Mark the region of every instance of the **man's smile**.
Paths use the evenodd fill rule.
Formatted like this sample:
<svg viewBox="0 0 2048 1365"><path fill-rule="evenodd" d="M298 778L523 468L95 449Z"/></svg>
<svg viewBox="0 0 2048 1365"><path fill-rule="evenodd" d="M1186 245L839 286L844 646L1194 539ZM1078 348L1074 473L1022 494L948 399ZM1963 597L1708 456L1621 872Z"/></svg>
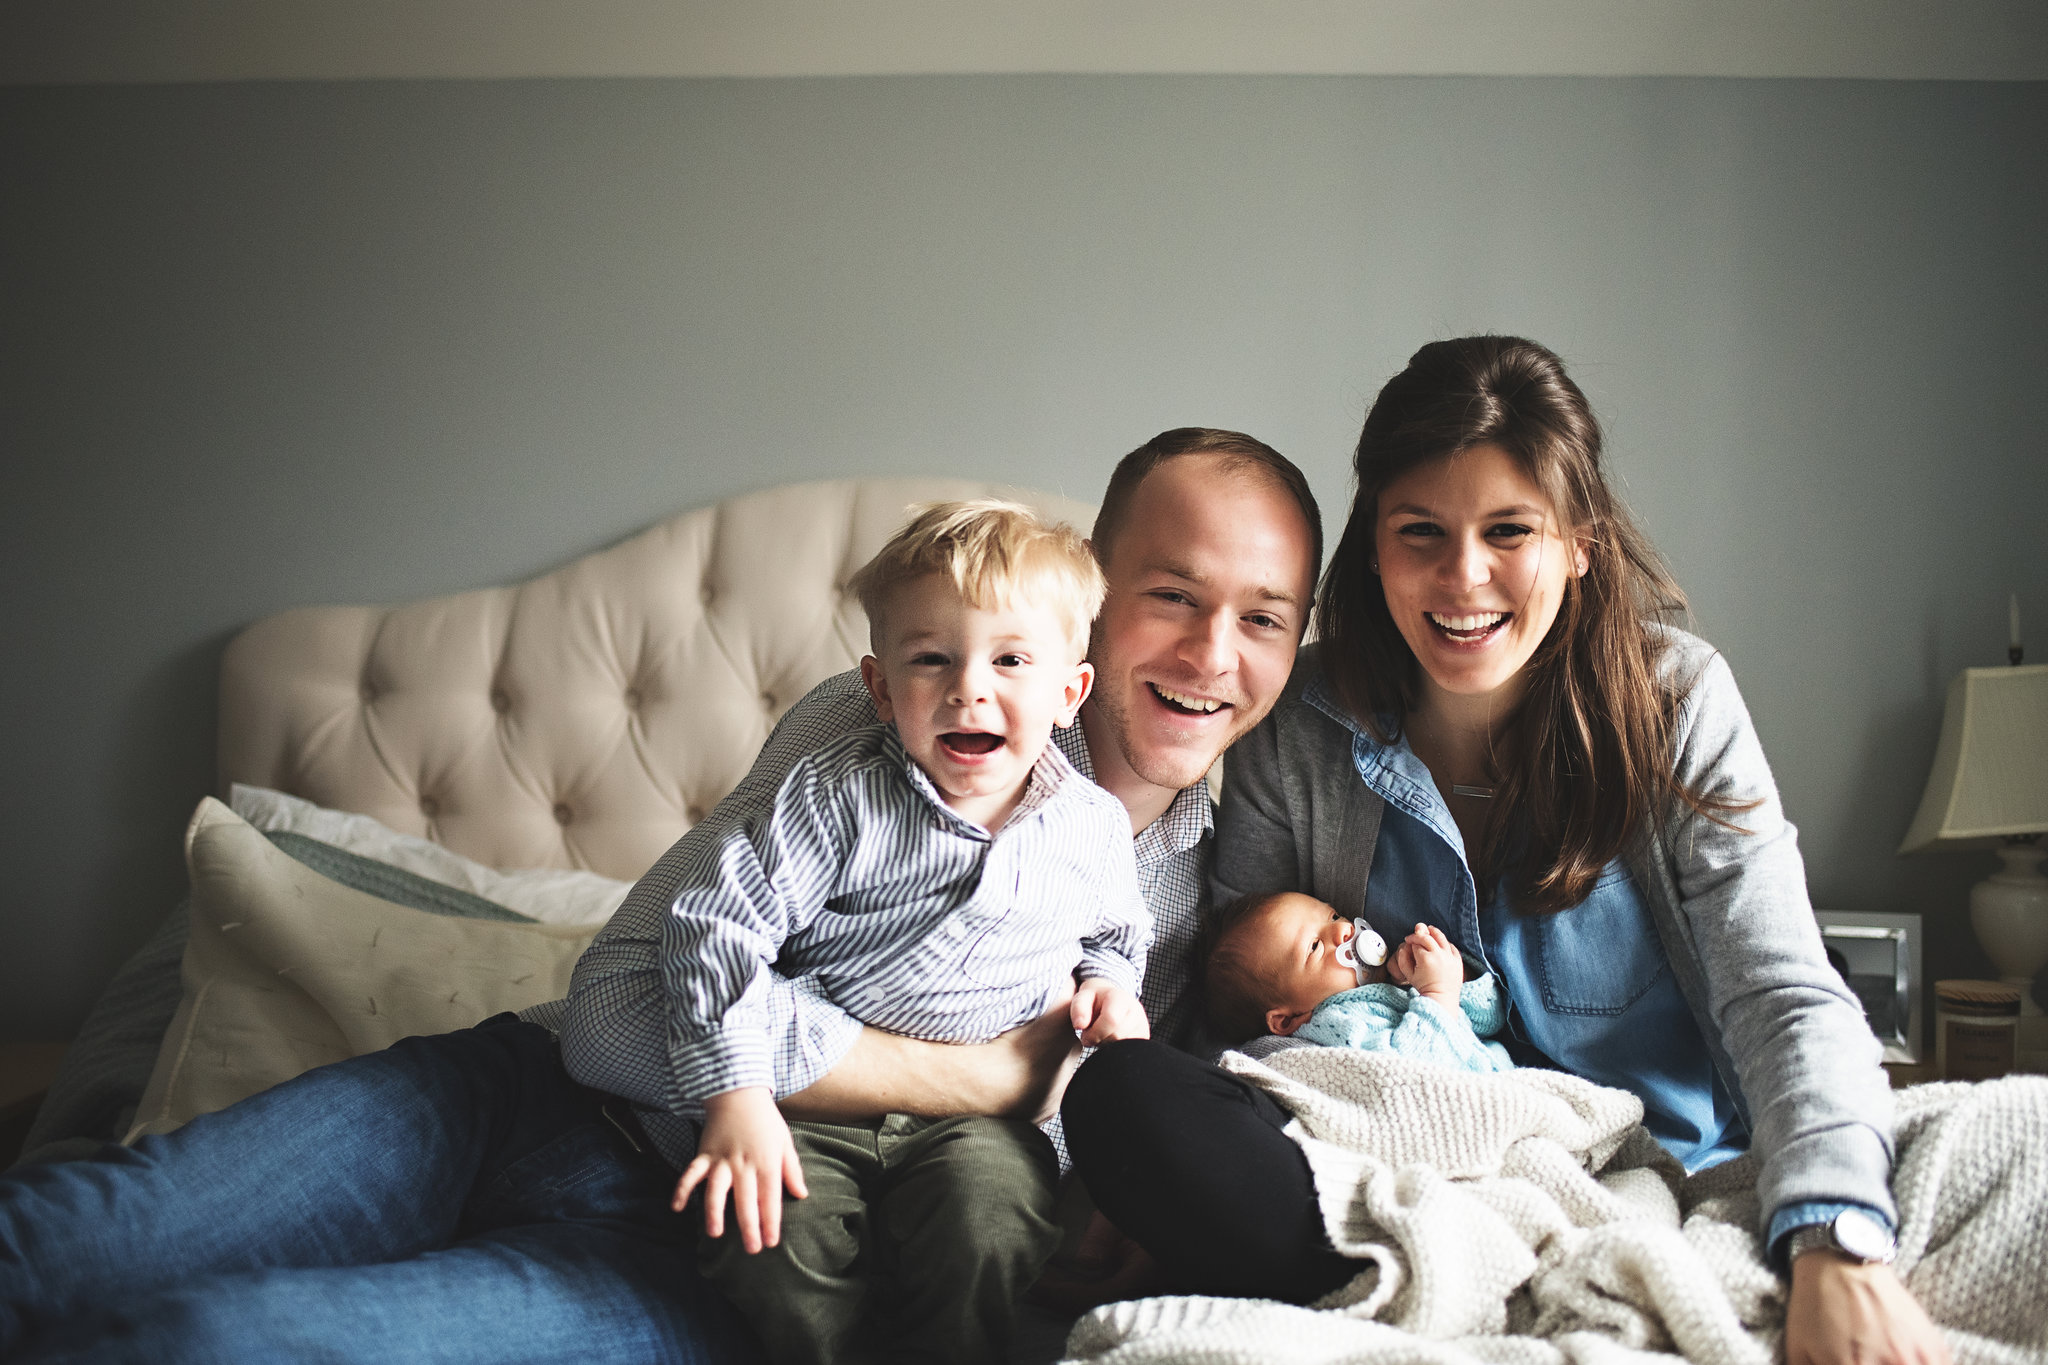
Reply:
<svg viewBox="0 0 2048 1365"><path fill-rule="evenodd" d="M1161 701L1168 710L1186 716L1208 716L1232 709L1233 704L1222 700L1168 688L1156 683L1146 683L1148 690Z"/></svg>

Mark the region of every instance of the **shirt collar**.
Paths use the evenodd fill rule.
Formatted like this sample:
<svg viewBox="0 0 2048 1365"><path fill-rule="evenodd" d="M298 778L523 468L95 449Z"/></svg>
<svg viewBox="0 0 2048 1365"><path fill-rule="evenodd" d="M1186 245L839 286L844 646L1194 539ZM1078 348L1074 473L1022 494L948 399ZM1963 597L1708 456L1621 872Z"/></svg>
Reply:
<svg viewBox="0 0 2048 1365"><path fill-rule="evenodd" d="M1379 740L1336 701L1323 676L1318 675L1302 690L1302 700L1340 724L1353 735L1353 762L1365 784L1390 804L1428 825L1463 855L1464 841L1425 764L1413 753L1404 731L1391 744ZM1383 728L1392 729L1392 716L1382 716Z"/></svg>
<svg viewBox="0 0 2048 1365"><path fill-rule="evenodd" d="M1214 807L1206 781L1200 781L1181 790L1161 815L1134 836L1134 856L1142 868L1195 848L1213 829ZM1055 729L1049 751L1056 747L1080 775L1094 782L1095 768L1082 725L1078 722L1063 729Z"/></svg>
<svg viewBox="0 0 2048 1365"><path fill-rule="evenodd" d="M1040 810L1057 797L1071 779L1081 775L1058 745L1049 742L1027 776L1023 796L1003 829L1013 829L1022 819ZM937 814L963 832L984 838L991 837L990 832L962 816L947 804L928 774L915 762L902 742L895 723L885 723L884 747L892 762L901 768L912 787Z"/></svg>

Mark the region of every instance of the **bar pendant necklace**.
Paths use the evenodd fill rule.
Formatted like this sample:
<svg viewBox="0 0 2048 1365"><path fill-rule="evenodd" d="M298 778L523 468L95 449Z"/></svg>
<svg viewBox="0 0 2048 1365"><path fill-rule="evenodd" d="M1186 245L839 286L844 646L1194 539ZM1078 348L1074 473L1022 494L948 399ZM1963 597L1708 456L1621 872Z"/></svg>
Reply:
<svg viewBox="0 0 2048 1365"><path fill-rule="evenodd" d="M1452 794L1456 796L1491 799L1495 796L1495 788L1460 784L1452 784Z"/></svg>

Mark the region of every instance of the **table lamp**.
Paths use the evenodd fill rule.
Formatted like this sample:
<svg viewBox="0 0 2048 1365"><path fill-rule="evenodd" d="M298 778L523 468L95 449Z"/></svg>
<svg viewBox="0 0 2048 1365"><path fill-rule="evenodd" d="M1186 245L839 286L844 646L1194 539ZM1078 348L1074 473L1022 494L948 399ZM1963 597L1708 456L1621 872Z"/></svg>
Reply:
<svg viewBox="0 0 2048 1365"><path fill-rule="evenodd" d="M2041 874L2042 834L2048 830L2048 666L2022 667L2015 606L2009 668L1967 668L1951 682L1934 761L1921 803L1898 852L1904 854L1930 849L1993 849L2003 858L2004 868L1972 887L1970 898L1972 927L2003 981L2020 986L2028 1015L2043 1013L2030 991L2035 977L2048 962L2048 879Z"/></svg>

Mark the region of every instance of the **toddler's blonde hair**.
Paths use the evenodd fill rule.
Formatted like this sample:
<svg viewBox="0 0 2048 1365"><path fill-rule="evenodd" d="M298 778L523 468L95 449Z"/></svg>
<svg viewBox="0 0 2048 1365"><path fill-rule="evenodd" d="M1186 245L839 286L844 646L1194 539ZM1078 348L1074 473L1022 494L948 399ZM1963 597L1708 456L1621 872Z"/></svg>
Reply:
<svg viewBox="0 0 2048 1365"><path fill-rule="evenodd" d="M1065 523L1048 522L1022 504L987 498L922 504L911 508L912 517L848 583L869 619L871 643L879 650L889 598L905 584L930 574L942 574L969 605L983 610L1023 603L1052 608L1079 652L1085 650L1089 629L1107 591L1101 568L1081 535Z"/></svg>

